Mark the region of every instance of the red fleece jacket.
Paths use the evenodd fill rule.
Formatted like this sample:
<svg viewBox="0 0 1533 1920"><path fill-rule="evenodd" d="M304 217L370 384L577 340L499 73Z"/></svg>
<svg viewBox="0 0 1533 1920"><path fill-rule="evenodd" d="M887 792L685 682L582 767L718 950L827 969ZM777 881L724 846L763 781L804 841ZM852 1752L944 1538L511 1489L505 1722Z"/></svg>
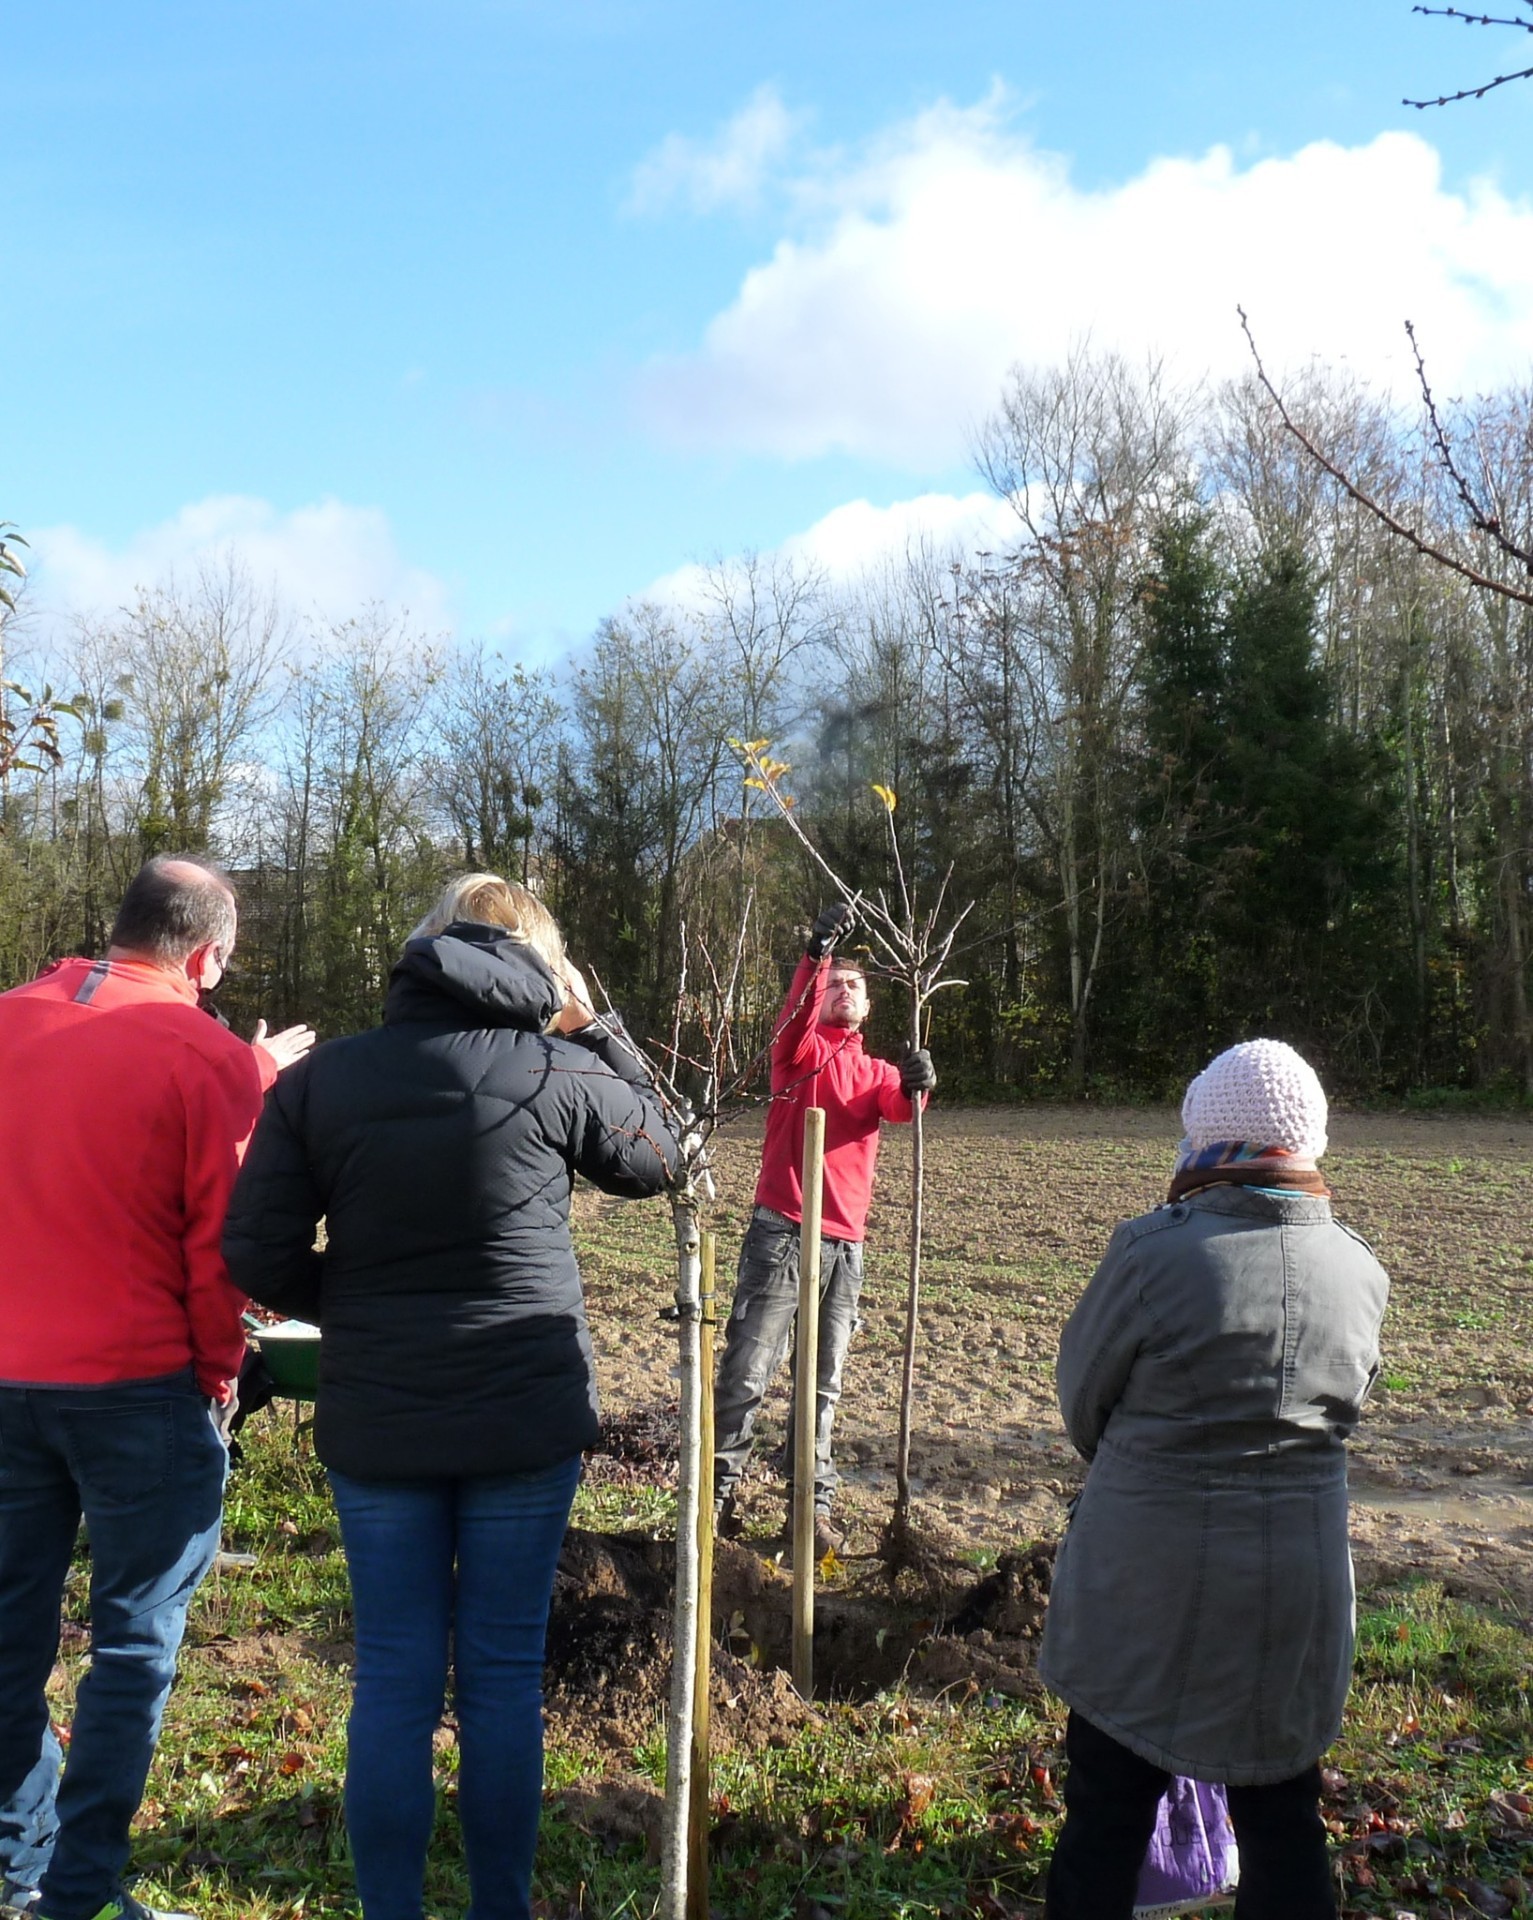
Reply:
<svg viewBox="0 0 1533 1920"><path fill-rule="evenodd" d="M147 1379L193 1365L201 1391L216 1395L238 1371L244 1347L240 1296L228 1280L220 1249L221 1228L238 1164L262 1105L265 1058L199 1010L191 983L140 961L71 959L0 997L0 1382L57 1385Z"/></svg>
<svg viewBox="0 0 1533 1920"><path fill-rule="evenodd" d="M818 1023L829 973L829 959L819 963L805 957L796 970L773 1042L770 1081L773 1090L755 1202L798 1222L802 1217L802 1167L805 1108L817 1105L826 1111L822 1232L828 1238L860 1241L864 1238L874 1179L880 1120L910 1122L913 1104L900 1090L899 1071L893 1064L868 1057L860 1033Z"/></svg>

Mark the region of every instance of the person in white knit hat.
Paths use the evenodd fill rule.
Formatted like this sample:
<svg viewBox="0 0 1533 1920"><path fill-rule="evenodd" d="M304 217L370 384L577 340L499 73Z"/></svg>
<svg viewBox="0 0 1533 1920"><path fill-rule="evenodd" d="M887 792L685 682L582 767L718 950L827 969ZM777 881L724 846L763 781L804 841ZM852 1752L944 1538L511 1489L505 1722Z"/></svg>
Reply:
<svg viewBox="0 0 1533 1920"><path fill-rule="evenodd" d="M1161 1795L1173 1774L1224 1784L1240 1851L1239 1920L1333 1920L1336 1910L1319 1807L1319 1759L1340 1728L1353 1650L1353 1582L1348 1544L1345 1446L1376 1374L1388 1279L1364 1241L1334 1220L1318 1162L1327 1147L1327 1100L1315 1071L1285 1043L1261 1038L1224 1051L1186 1089L1184 1135L1166 1203L1120 1226L1063 1331L1056 1377L1066 1426L1090 1470L1057 1561L1038 1671L1068 1705L1066 1817L1050 1870L1046 1911L1051 1920L1128 1920Z"/></svg>
<svg viewBox="0 0 1533 1920"><path fill-rule="evenodd" d="M1189 1084L1182 1106L1183 1138L1170 1193L1172 1202L1215 1182L1293 1189L1324 1196L1327 1191L1316 1164L1327 1148L1328 1103L1316 1073L1294 1049L1280 1041L1261 1039L1237 1045L1220 1054Z"/></svg>

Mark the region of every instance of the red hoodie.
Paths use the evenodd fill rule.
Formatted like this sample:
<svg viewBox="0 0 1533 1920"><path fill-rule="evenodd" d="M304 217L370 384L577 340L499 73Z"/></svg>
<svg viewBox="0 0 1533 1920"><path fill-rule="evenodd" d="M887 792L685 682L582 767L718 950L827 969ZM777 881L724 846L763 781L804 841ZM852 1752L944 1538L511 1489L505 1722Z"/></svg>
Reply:
<svg viewBox="0 0 1533 1920"><path fill-rule="evenodd" d="M774 1039L771 1060L771 1101L755 1202L798 1222L802 1217L803 1110L818 1104L826 1113L822 1230L825 1237L859 1242L864 1238L874 1179L880 1120L910 1122L913 1104L900 1090L898 1068L866 1055L860 1032L818 1024L829 973L829 957L819 964L806 956L797 967Z"/></svg>
<svg viewBox="0 0 1533 1920"><path fill-rule="evenodd" d="M160 1376L193 1365L201 1391L218 1395L243 1357L242 1298L229 1282L220 1250L221 1227L238 1164L262 1105L263 1057L199 1010L191 982L141 961L71 959L0 997L0 1381L15 1384L100 1384Z"/></svg>

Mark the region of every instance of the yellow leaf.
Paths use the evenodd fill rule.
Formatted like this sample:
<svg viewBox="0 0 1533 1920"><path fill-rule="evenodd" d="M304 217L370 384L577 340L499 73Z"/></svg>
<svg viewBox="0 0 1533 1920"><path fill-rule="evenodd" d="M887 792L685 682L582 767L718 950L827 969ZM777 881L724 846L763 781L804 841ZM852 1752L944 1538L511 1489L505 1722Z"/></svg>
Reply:
<svg viewBox="0 0 1533 1920"><path fill-rule="evenodd" d="M897 803L897 797L895 791L890 787L877 783L873 783L872 789L888 810L892 815Z"/></svg>
<svg viewBox="0 0 1533 1920"><path fill-rule="evenodd" d="M751 788L765 792L767 790L766 784L763 780L752 777L747 777L743 783L745 787Z"/></svg>

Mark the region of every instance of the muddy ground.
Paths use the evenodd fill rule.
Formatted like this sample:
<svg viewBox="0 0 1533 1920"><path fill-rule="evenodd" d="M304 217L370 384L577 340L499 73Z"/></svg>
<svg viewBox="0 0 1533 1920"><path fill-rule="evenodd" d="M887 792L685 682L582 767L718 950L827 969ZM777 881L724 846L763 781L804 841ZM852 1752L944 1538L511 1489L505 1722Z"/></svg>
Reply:
<svg viewBox="0 0 1533 1920"><path fill-rule="evenodd" d="M1516 1119L1334 1114L1327 1168L1338 1216L1370 1239L1393 1278L1381 1384L1352 1452L1354 1542L1361 1584L1384 1584L1414 1572L1441 1579L1453 1592L1505 1598L1533 1616L1533 1127ZM1117 1221L1161 1199L1179 1129L1170 1109L1029 1108L941 1113L930 1116L924 1306L913 1466L920 1511L931 1527L979 1568L1031 1542L1055 1539L1082 1470L1064 1436L1052 1393L1052 1367L1059 1327ZM837 1446L850 1537L844 1583L854 1592L892 1503L909 1172L907 1133L887 1130L869 1239L863 1322L848 1363ZM618 1421L660 1407L674 1394L674 1331L656 1316L670 1294L669 1216L585 1192L577 1200L577 1224L606 1408ZM726 1312L735 1256L750 1202L761 1135L753 1118L722 1135L718 1149L720 1312ZM787 1406L785 1381L767 1402L764 1443L745 1490L753 1547L770 1560L787 1522L784 1490L762 1457L782 1436Z"/></svg>

